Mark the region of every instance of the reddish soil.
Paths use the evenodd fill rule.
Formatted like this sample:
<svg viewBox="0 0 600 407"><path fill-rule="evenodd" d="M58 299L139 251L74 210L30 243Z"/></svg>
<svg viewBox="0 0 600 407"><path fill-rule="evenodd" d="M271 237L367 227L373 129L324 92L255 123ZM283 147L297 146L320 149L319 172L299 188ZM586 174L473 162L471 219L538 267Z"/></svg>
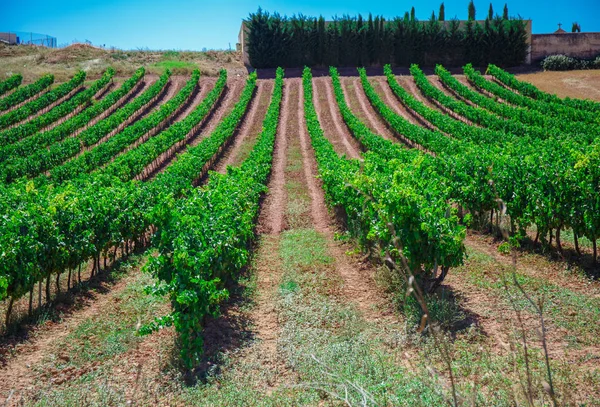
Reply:
<svg viewBox="0 0 600 407"><path fill-rule="evenodd" d="M375 77L370 79L376 92L381 96L387 105L399 115L408 121L413 124L419 125L422 118L412 110L407 108L395 95L389 86L386 77Z"/></svg>
<svg viewBox="0 0 600 407"><path fill-rule="evenodd" d="M283 231L285 227L285 212L287 201L287 195L285 187L285 171L287 160L288 137L293 133L293 129L289 129L288 125L290 110L290 81L285 79L278 129L275 142L272 169L268 185L268 192L263 202L258 221L257 232L262 235L277 235Z"/></svg>
<svg viewBox="0 0 600 407"><path fill-rule="evenodd" d="M57 120L51 124L42 129L42 131L48 131L63 123L73 117L77 115L88 107L90 106L90 102L81 104L70 113ZM102 99L106 96L108 92L114 89L115 84L111 82L96 93L92 99L97 101ZM48 108L44 109L44 113L48 112L51 109ZM66 98L63 98L62 101L66 101Z"/></svg>
<svg viewBox="0 0 600 407"><path fill-rule="evenodd" d="M133 149L146 141L151 137L159 133L169 127L180 115L176 112L172 114L162 122L139 138L114 157L112 158L111 162L118 156L127 152ZM178 77L174 78L172 76L172 84L167 93L158 103L157 109L176 95L185 85L187 78ZM187 109L193 101L196 93L193 93L187 100L183 102L183 110Z"/></svg>
<svg viewBox="0 0 600 407"><path fill-rule="evenodd" d="M230 89L228 83L220 98L213 107L212 111L197 125L193 129L182 141L177 143L165 152L156 160L148 166L145 169L138 177L139 179L148 180L154 177L177 159L177 154L183 151L188 146L194 146L211 133L226 114L230 112L237 101L243 89L242 82L236 79L233 83L233 90ZM199 180L205 180L207 171L212 168L212 165L208 165L200 171Z"/></svg>
<svg viewBox="0 0 600 407"><path fill-rule="evenodd" d="M471 82L463 75L455 75L455 77L459 82L467 87L471 90L480 93L485 96L494 98L501 102L502 100L496 98L488 92L477 88L471 84ZM478 106L478 105L465 98L461 97L451 90L449 89L438 79L440 85L444 87L449 92L450 92L456 97L468 104L472 106Z"/></svg>
<svg viewBox="0 0 600 407"><path fill-rule="evenodd" d="M221 102L219 104L216 110L201 126L196 132L196 136L189 142L190 147L196 145L205 137L211 134L224 117L231 111L239 99L244 87L245 81L241 79L230 79L227 83L226 91Z"/></svg>
<svg viewBox="0 0 600 407"><path fill-rule="evenodd" d="M565 288L584 295L596 298L600 298L600 281L590 279L586 277L573 275L569 276L569 266L566 262L558 260L554 261L546 259L544 256L525 252L517 252L517 261L520 272ZM468 235L466 241L469 247L475 248L479 251L484 252L498 262L508 267L512 265L512 256L502 254L498 251L498 247L501 242L496 241L493 236L480 234L472 231Z"/></svg>
<svg viewBox="0 0 600 407"><path fill-rule="evenodd" d="M170 88L172 87L169 81L166 86L162 88L154 100L139 109L135 112L115 129L102 138L96 143L88 147L85 147L80 153L75 156L76 157L86 151L92 149L96 146L106 141L115 135L119 133L126 127L145 117L157 107L164 103L163 99L174 95L169 93ZM155 83L159 79L158 76L154 76L146 75L144 82L144 88L146 89Z"/></svg>
<svg viewBox="0 0 600 407"><path fill-rule="evenodd" d="M460 298L460 306L467 315L468 320L475 324L483 334L486 341L492 345L492 351L498 354L512 353L511 345L515 342L521 343L520 334L525 330L529 347L540 350L542 346L538 333L540 329L540 320L538 315L528 310L520 312L521 322L519 322L517 314L511 305L505 301L499 299L497 294L488 289L481 288L468 281L467 273L450 272L445 280L442 289L448 289L454 297ZM552 319L549 315L545 315L546 331L546 338L551 359L565 361L585 369L596 369L594 360L600 357L600 351L597 347L580 345L576 348L572 347L564 338L569 335L569 331L552 323ZM502 270L489 268L483 271L492 280L498 279ZM531 271L517 263L517 269L519 273L527 274ZM481 245L469 239L466 245L480 249ZM488 248L482 247L486 253ZM595 356L589 360L589 355Z"/></svg>
<svg viewBox="0 0 600 407"><path fill-rule="evenodd" d="M115 293L124 289L132 278L132 274L114 284L99 281L95 291L88 291L86 297L80 297L76 310L64 315L59 323L48 322L37 328L31 338L20 344L11 351L16 353L0 366L0 373L4 379L0 383L0 393L5 399L13 389L16 394L11 398L15 401L19 399L19 393L26 391L35 381L38 375L31 369L41 363L44 358L53 353L53 345L61 339L67 336L79 323L100 312L106 307L110 306L111 297L110 293Z"/></svg>
<svg viewBox="0 0 600 407"><path fill-rule="evenodd" d="M275 306L277 291L282 275L282 269L278 252L279 234L284 231L287 196L285 185L285 168L290 138L294 137L296 130L289 121L290 113L295 106L290 96L293 86L290 79L286 79L284 83L284 91L277 134L274 149L273 164L268 186L268 192L261 207L257 229L261 236L259 250L253 267L257 281L256 305L250 313L249 317L253 325L253 335L256 340L257 347L256 352L260 358L260 363L278 372L275 382L265 383L270 388L275 388L288 374L289 369L278 355L278 341L280 329L277 310Z"/></svg>
<svg viewBox="0 0 600 407"><path fill-rule="evenodd" d="M154 160L144 168L142 172L136 176L136 179L143 180L148 180L153 178L165 169L172 161L173 157L177 154L181 153L190 141L198 133L192 129L183 140L177 142L161 154ZM201 104L205 97L214 86L215 81L210 79L204 79L200 81L199 86L192 95L189 105L171 118L170 123L175 123L184 119ZM207 120L211 113L200 122L200 125Z"/></svg>
<svg viewBox="0 0 600 407"><path fill-rule="evenodd" d="M232 141L228 148L225 149L222 156L216 163L214 170L220 173L226 173L227 167L236 165L240 163L239 156L242 146L255 141L262 128L262 124L266 114L273 89L273 81L258 80L257 83L257 88L248 111Z"/></svg>
<svg viewBox="0 0 600 407"><path fill-rule="evenodd" d="M382 292L377 288L373 279L375 272L373 266L359 261L357 256L351 256L347 254L348 247L335 241L336 223L327 210L323 189L318 174L316 159L311 144L304 117L303 90L301 84L301 79L294 79L290 81L298 81L300 90L296 113L300 122L298 132L303 160L303 168L306 182L311 200L311 215L314 228L325 235L327 241L330 254L335 260L335 269L343 280L343 292L345 297L360 310L362 315L368 320L374 320L390 315L389 311L383 313L377 309L382 308Z"/></svg>
<svg viewBox="0 0 600 407"><path fill-rule="evenodd" d="M360 153L361 149L359 144L350 133L342 118L336 103L330 77L313 78L313 100L318 116L320 122L326 137L330 140L338 154L345 154L350 158L361 159Z"/></svg>
<svg viewBox="0 0 600 407"><path fill-rule="evenodd" d="M352 80L346 80L342 81L344 93L347 101L354 101L350 106L357 104L359 115L364 118L363 122L375 133L389 140L393 140L394 136L393 132L388 127L384 121L374 109L363 90L360 78L355 78ZM352 83L353 90L350 90L350 83ZM356 109L353 113L357 114Z"/></svg>
<svg viewBox="0 0 600 407"><path fill-rule="evenodd" d="M454 118L463 122L470 125L475 125L467 119L457 114L451 110L445 107L439 103L431 100L423 96L412 77L408 78L405 81L405 88L421 101L431 108L439 110ZM431 76L427 78L429 78L431 84L447 95L455 98L453 94L446 89L436 78Z"/></svg>
<svg viewBox="0 0 600 407"><path fill-rule="evenodd" d="M214 86L215 81L213 79L207 78L202 77L199 81L198 87L194 93L191 101L187 107L178 114L174 116L172 121L173 123L178 122L184 119L200 104L208 93Z"/></svg>
<svg viewBox="0 0 600 407"><path fill-rule="evenodd" d="M131 89L128 93L119 100L112 106L99 115L94 118L85 126L75 131L71 136L75 137L88 128L95 125L102 120L108 117L138 96L148 88L149 84L142 79L138 84Z"/></svg>

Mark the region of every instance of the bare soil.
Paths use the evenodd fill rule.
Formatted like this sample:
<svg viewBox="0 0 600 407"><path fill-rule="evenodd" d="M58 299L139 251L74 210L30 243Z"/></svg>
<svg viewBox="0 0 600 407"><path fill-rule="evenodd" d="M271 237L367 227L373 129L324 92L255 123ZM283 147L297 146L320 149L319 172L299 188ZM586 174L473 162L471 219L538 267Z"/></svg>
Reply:
<svg viewBox="0 0 600 407"><path fill-rule="evenodd" d="M273 82L261 80L257 82L257 89L248 112L241 125L232 143L224 152L222 158L215 164L215 172L225 173L228 166L234 166L240 163L240 154L243 147L250 148L253 144L262 129L262 123L265 117L273 89Z"/></svg>
<svg viewBox="0 0 600 407"><path fill-rule="evenodd" d="M54 353L53 345L61 339L67 336L79 323L111 306L111 295L124 289L134 276L135 272L115 283L111 283L109 280L95 279L93 289L85 292L76 298L76 305L70 309L68 313L62 314L60 321L56 322L49 321L43 325L35 327L30 337L25 341L20 343L12 349L3 349L5 355L10 354L9 358L3 355L0 371L5 379L0 382L0 394L5 400L13 390L17 393L11 398L16 401L19 397L19 393L26 392L38 377L33 368L40 364L43 359Z"/></svg>
<svg viewBox="0 0 600 407"><path fill-rule="evenodd" d="M313 79L313 94L315 106L319 120L326 136L332 143L335 149L338 154L345 154L350 158L360 159L361 148L359 144L350 133L345 124L337 107L330 78L326 77Z"/></svg>
<svg viewBox="0 0 600 407"><path fill-rule="evenodd" d="M543 91L555 94L560 97L582 98L600 101L600 70L594 70L568 71L549 71L523 74L517 75L518 79L531 83Z"/></svg>
<svg viewBox="0 0 600 407"><path fill-rule="evenodd" d="M373 278L376 272L373 266L365 262L358 261L358 256L351 256L347 254L349 247L335 241L335 232L339 230L336 222L327 210L323 189L318 174L317 165L304 118L303 92L300 79L291 79L300 82L300 95L297 107L297 113L300 123L298 136L300 140L304 173L306 183L311 200L311 215L314 228L325 236L328 244L328 249L335 262L335 269L343 280L343 292L346 299L356 305L365 319L370 320L381 318L388 314L381 312L382 305L381 300L383 296L381 290L377 287ZM332 134L331 130L325 133Z"/></svg>

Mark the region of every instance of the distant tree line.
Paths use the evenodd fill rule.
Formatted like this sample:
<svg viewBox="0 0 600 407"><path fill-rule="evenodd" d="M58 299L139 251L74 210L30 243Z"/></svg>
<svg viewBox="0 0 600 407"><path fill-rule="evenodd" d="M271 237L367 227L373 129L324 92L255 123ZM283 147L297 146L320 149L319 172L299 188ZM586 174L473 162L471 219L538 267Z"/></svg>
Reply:
<svg viewBox="0 0 600 407"><path fill-rule="evenodd" d="M390 63L399 66L407 66L413 63L429 66L439 63L449 66L459 66L469 63L482 66L491 63L501 66L513 66L522 64L525 60L527 51L526 23L520 18L509 18L506 4L502 16L494 15L491 4L485 20L476 22L474 5L471 0L468 10L468 20L461 23L457 18L445 22L445 9L442 2L437 19L433 11L429 21L416 20L414 7L402 17L387 20L380 16L344 16L327 23L322 16L318 18L296 15L288 18L277 13L272 14L259 9L246 20L247 32L247 47L251 66L257 68L320 66L372 66Z"/></svg>

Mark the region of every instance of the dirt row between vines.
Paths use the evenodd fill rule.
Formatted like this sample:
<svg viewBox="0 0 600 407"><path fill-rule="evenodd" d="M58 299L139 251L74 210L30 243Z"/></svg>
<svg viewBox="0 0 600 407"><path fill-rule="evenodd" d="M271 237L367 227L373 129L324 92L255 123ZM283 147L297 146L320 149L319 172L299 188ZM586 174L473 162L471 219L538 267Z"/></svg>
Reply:
<svg viewBox="0 0 600 407"><path fill-rule="evenodd" d="M230 144L223 152L222 156L217 161L214 166L214 171L225 174L227 166L232 166L240 164L243 159L240 155L244 149L251 149L262 127L262 123L265 117L270 102L274 84L272 81L258 80L256 89L245 116L242 122L238 127L237 134Z"/></svg>

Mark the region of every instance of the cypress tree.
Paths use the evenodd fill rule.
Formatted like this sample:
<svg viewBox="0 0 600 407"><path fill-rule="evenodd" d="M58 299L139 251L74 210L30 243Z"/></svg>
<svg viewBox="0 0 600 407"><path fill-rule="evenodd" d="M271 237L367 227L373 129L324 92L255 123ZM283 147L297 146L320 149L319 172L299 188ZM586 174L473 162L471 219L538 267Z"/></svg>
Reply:
<svg viewBox="0 0 600 407"><path fill-rule="evenodd" d="M473 21L475 20L476 16L476 11L475 6L473 0L471 0L468 6L468 20Z"/></svg>
<svg viewBox="0 0 600 407"><path fill-rule="evenodd" d="M503 13L503 19L507 20L509 19L508 8L506 3L505 2Z"/></svg>
<svg viewBox="0 0 600 407"><path fill-rule="evenodd" d="M438 17L439 21L445 21L445 7L443 2L442 2L439 9Z"/></svg>
<svg viewBox="0 0 600 407"><path fill-rule="evenodd" d="M415 21L415 10L414 5L411 9L410 15L410 19L411 21Z"/></svg>
<svg viewBox="0 0 600 407"><path fill-rule="evenodd" d="M488 13L488 19L491 20L494 18L494 13L492 3L490 3Z"/></svg>
<svg viewBox="0 0 600 407"><path fill-rule="evenodd" d="M366 45L368 57L368 65L373 64L376 58L377 53L378 39L377 33L378 27L374 23L373 17L371 13L369 13L366 30L367 31L366 36Z"/></svg>
<svg viewBox="0 0 600 407"><path fill-rule="evenodd" d="M317 23L317 37L318 45L317 60L316 62L320 65L325 65L327 52L328 52L327 47L327 34L325 28L325 19L321 16L320 16Z"/></svg>

